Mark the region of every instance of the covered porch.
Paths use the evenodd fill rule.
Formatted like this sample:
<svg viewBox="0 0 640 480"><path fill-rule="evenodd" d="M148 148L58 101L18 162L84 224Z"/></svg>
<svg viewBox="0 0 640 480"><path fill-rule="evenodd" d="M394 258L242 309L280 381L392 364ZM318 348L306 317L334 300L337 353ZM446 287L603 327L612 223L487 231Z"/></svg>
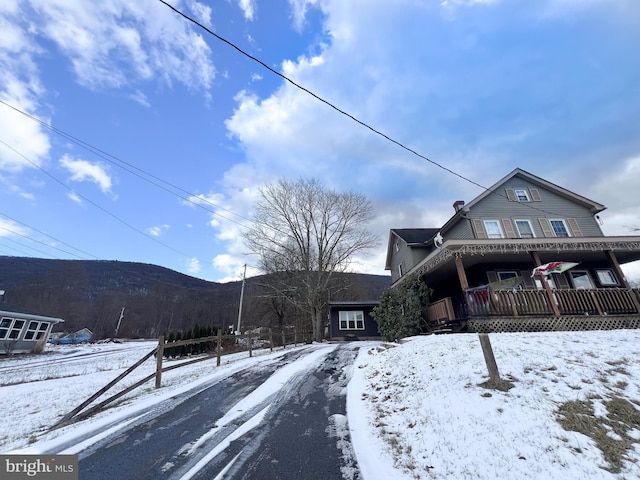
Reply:
<svg viewBox="0 0 640 480"><path fill-rule="evenodd" d="M589 324L600 316L610 325L614 316L624 320L619 328L629 328L629 319L640 319L640 290L629 284L620 266L640 259L640 237L622 237L468 240L449 240L408 273L419 275L434 292L426 312L427 319L433 327L460 321L475 329L484 322L488 323L491 319L523 325L534 320L575 317L579 320L590 316ZM531 278L531 271L536 267L552 261L563 261L579 263L575 273L550 276L549 286ZM496 272L517 276L521 280L516 286L496 280Z"/></svg>

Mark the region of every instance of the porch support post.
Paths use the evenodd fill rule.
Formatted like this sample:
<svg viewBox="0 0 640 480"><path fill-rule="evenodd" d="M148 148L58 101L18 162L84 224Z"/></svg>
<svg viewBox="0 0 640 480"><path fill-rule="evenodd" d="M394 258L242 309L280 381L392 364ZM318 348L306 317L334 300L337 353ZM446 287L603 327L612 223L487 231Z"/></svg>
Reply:
<svg viewBox="0 0 640 480"><path fill-rule="evenodd" d="M461 287L463 291L469 288L469 287L461 256L460 254L455 254L455 264Z"/></svg>
<svg viewBox="0 0 640 480"><path fill-rule="evenodd" d="M617 276L620 280L625 289L630 290L631 295L630 295L635 307L637 312L640 313L640 302L637 297L632 290L631 286L628 282L613 251L609 250L605 250L605 254L613 268Z"/></svg>
<svg viewBox="0 0 640 480"><path fill-rule="evenodd" d="M538 252L532 250L531 255L534 261L536 267L542 265Z"/></svg>
<svg viewBox="0 0 640 480"><path fill-rule="evenodd" d="M552 309L555 316L559 317L560 315L559 309L555 298L551 288L548 283L544 275L539 275L542 284L547 294Z"/></svg>
<svg viewBox="0 0 640 480"><path fill-rule="evenodd" d="M627 280L613 251L607 250L606 249L605 254L615 272L617 277L621 280L622 284L626 289L630 289L631 287Z"/></svg>
<svg viewBox="0 0 640 480"><path fill-rule="evenodd" d="M553 312L555 316L560 316L559 308L558 306L552 290L549 285L544 275L538 275L539 278L547 294L547 296ZM534 251L530 253L537 267L542 265L538 252Z"/></svg>

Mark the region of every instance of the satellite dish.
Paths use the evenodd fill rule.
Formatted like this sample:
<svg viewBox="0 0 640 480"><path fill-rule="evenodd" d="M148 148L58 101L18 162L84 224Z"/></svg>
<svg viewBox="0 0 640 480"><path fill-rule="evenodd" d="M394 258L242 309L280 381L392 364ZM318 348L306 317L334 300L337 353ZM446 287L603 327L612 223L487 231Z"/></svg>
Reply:
<svg viewBox="0 0 640 480"><path fill-rule="evenodd" d="M440 248L442 245L444 241L443 237L441 235L439 231L438 233L434 239L434 245L438 248Z"/></svg>

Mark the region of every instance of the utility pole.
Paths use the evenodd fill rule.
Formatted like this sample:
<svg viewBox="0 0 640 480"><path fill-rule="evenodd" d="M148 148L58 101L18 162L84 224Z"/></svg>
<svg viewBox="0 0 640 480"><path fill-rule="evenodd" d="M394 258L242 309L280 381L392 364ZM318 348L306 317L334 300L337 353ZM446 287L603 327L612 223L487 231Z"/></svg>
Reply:
<svg viewBox="0 0 640 480"><path fill-rule="evenodd" d="M116 338L118 334L119 329L122 321L125 309L125 307L122 307L122 308L119 319L117 323L116 330L115 328L114 338Z"/></svg>
<svg viewBox="0 0 640 480"><path fill-rule="evenodd" d="M240 335L241 333L241 320L242 312L243 300L245 284L246 276L246 265L245 263L242 279L242 283L240 301L238 316L237 330L237 334Z"/></svg>

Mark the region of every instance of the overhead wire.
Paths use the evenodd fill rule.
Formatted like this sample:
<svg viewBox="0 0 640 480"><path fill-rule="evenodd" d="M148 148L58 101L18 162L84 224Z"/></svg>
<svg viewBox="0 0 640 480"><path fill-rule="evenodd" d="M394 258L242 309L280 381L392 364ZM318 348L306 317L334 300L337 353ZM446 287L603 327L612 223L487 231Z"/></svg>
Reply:
<svg viewBox="0 0 640 480"><path fill-rule="evenodd" d="M507 196L490 188L485 186L446 166L427 157L416 150L393 138L376 128L361 120L354 115L338 107L334 104L273 68L261 60L212 30L164 0L157 0L182 17L197 26L215 38L231 47L244 56L257 63L275 75L281 78L288 83L306 93L317 100L388 141L431 164L440 169L488 192L502 197L507 199ZM529 208L554 215L556 214L526 203L519 202L519 204Z"/></svg>
<svg viewBox="0 0 640 480"><path fill-rule="evenodd" d="M92 205L128 228L146 237L178 254L182 255L188 258L193 258L193 256L172 247L145 232L140 230L106 209L70 187L27 157L0 139L0 144L4 145L46 175L83 200Z"/></svg>

